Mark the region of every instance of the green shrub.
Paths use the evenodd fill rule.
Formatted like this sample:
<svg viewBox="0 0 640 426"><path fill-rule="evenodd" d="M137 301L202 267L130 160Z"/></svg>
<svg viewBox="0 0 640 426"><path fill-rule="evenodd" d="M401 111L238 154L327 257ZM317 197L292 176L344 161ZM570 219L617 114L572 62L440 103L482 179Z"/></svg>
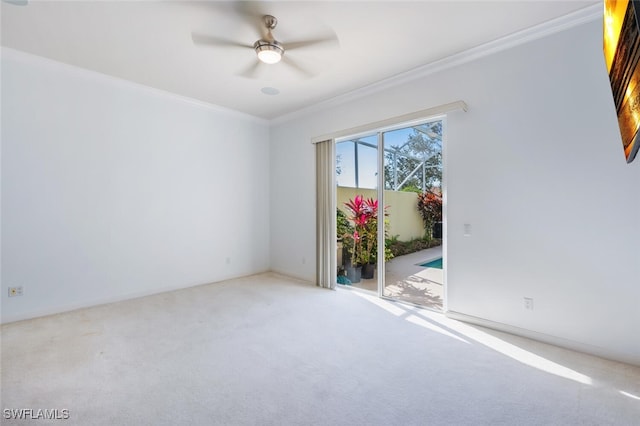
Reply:
<svg viewBox="0 0 640 426"><path fill-rule="evenodd" d="M387 246L393 255L394 257L409 254L429 248L441 245L441 240L426 237L413 239L409 241L399 241L395 235L392 239L387 240Z"/></svg>
<svg viewBox="0 0 640 426"><path fill-rule="evenodd" d="M350 223L345 213L341 209L337 208L336 210L337 225L336 232L338 240L342 240L346 233L350 235L353 234L353 227Z"/></svg>

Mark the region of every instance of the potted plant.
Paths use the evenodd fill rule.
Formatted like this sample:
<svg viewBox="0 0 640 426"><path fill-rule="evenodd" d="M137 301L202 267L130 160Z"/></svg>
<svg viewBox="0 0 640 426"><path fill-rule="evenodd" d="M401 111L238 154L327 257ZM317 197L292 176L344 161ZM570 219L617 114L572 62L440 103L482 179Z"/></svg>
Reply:
<svg viewBox="0 0 640 426"><path fill-rule="evenodd" d="M378 216L378 200L366 199L363 204L363 213L366 218L363 225L363 255L361 259L363 267L362 276L365 279L372 279L374 276L376 259L374 255L377 251L377 238Z"/></svg>
<svg viewBox="0 0 640 426"><path fill-rule="evenodd" d="M358 264L359 260L360 246L359 236L352 225L350 224L350 220L344 212L338 208L336 213L337 225L337 236L339 253L342 264L338 271L338 275L345 274L350 283L359 282L361 278L361 265Z"/></svg>
<svg viewBox="0 0 640 426"><path fill-rule="evenodd" d="M344 266L347 278L353 283L356 283L361 281L362 266L360 258L361 258L361 251L362 243L357 230L352 233L345 235L343 238L343 248L346 249L347 256L345 259L345 264Z"/></svg>
<svg viewBox="0 0 640 426"><path fill-rule="evenodd" d="M377 238L378 216L378 201L371 198L365 200L362 195L358 195L353 199L348 201L345 205L349 213L348 219L352 222L354 231L352 235L351 253L351 263L354 268L362 267L361 277L367 279L373 278L377 256ZM385 207L385 216L387 215Z"/></svg>
<svg viewBox="0 0 640 426"><path fill-rule="evenodd" d="M359 282L361 277L362 265L368 262L368 255L364 250L366 231L367 216L364 210L365 204L362 195L358 195L344 204L348 213L347 218L352 224L353 232L347 235L343 238L343 244L346 248L350 256L346 265L347 277L353 282Z"/></svg>
<svg viewBox="0 0 640 426"><path fill-rule="evenodd" d="M353 233L353 229L345 213L340 208L336 208L336 225L338 265L338 276L344 275L344 267L347 265L349 256L348 249L348 245L350 242L349 238Z"/></svg>
<svg viewBox="0 0 640 426"><path fill-rule="evenodd" d="M362 278L373 278L375 268L377 264L378 254L377 234L378 232L378 215L379 211L378 204L378 200L370 199L366 199L365 204L364 212L368 217L365 227L366 232L365 243L365 247L364 251L366 251L367 264L363 266ZM393 257L391 250L387 248L386 242L388 234L388 229L389 223L387 209L385 205L383 217L385 241L384 258L385 262L389 260Z"/></svg>

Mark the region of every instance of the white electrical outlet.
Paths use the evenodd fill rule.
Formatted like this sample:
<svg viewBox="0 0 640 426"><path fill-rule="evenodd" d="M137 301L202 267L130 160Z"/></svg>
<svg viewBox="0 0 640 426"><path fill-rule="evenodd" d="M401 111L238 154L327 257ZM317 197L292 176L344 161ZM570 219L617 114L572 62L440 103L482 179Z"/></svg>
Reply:
<svg viewBox="0 0 640 426"><path fill-rule="evenodd" d="M470 236L471 234L471 224L464 224L463 228L464 230L464 236Z"/></svg>
<svg viewBox="0 0 640 426"><path fill-rule="evenodd" d="M226 264L229 265L231 264L231 259L232 258L228 257L226 259Z"/></svg>
<svg viewBox="0 0 640 426"><path fill-rule="evenodd" d="M22 296L23 294L23 288L22 286L18 286L16 287L9 287L8 292L8 296L11 297Z"/></svg>
<svg viewBox="0 0 640 426"><path fill-rule="evenodd" d="M534 307L533 302L533 298L525 297L524 298L524 305L525 309L529 310L533 310Z"/></svg>

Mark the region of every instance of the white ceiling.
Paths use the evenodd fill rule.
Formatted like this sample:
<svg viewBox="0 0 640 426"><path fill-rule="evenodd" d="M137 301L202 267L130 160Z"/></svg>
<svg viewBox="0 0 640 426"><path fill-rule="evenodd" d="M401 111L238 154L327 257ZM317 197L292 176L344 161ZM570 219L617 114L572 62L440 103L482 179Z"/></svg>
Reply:
<svg viewBox="0 0 640 426"><path fill-rule="evenodd" d="M306 1L282 2L98 1L32 1L23 7L1 2L2 45L268 119L272 119L464 51L597 3L593 1L460 1L312 2ZM251 48L195 45L191 35L221 37L251 45L260 35L254 17L267 13L277 16L279 23L273 34L286 48L287 41L309 39L333 35L338 42L286 52L285 56L314 74L308 77L283 63L260 66L257 78L248 78L240 75L257 60ZM280 93L274 96L261 93L263 87L275 87Z"/></svg>

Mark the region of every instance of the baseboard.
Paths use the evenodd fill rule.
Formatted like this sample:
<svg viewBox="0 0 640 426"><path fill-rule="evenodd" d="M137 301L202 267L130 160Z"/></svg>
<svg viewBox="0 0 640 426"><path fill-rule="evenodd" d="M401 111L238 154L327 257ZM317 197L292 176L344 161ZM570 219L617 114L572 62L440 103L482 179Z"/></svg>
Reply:
<svg viewBox="0 0 640 426"><path fill-rule="evenodd" d="M261 271L248 274L244 274L223 276L214 281L203 283L180 285L169 286L142 291L113 296L111 297L99 298L81 302L59 305L43 309L28 311L13 315L2 316L0 319L0 325L8 324L14 322L32 319L69 312L82 309L144 297L162 293L180 290L217 283L238 278L242 278L270 271Z"/></svg>
<svg viewBox="0 0 640 426"><path fill-rule="evenodd" d="M309 278L310 277L305 277L298 275L290 273L291 272L271 268L269 272L294 279L303 281L310 284L315 285L315 284L314 280Z"/></svg>
<svg viewBox="0 0 640 426"><path fill-rule="evenodd" d="M449 318L503 332L523 337L588 354L607 359L637 366L640 366L640 358L631 354L571 340L526 329L473 316L453 311L448 311L444 314Z"/></svg>

